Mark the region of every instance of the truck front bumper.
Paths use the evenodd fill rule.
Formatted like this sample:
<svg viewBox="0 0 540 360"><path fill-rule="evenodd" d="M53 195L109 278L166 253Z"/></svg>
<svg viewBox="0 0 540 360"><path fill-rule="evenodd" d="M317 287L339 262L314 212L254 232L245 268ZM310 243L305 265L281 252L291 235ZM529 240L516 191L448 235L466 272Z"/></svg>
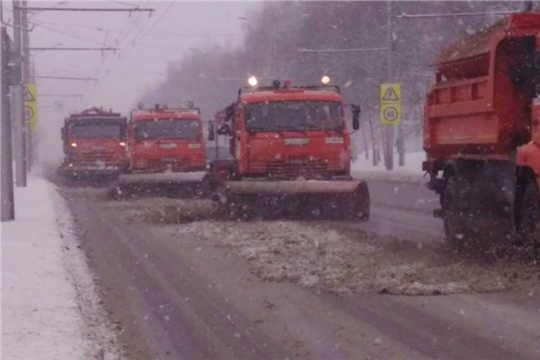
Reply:
<svg viewBox="0 0 540 360"><path fill-rule="evenodd" d="M65 176L74 177L80 177L103 176L114 176L119 175L121 171L121 167L117 165L104 165L102 166L90 165L64 164L61 168L61 170Z"/></svg>

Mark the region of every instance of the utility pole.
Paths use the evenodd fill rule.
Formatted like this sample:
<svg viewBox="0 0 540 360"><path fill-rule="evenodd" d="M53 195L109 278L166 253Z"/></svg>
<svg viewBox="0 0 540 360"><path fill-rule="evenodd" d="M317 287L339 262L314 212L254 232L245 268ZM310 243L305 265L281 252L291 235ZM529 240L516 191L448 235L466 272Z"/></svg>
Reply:
<svg viewBox="0 0 540 360"><path fill-rule="evenodd" d="M27 5L27 0L22 0L23 8L21 12L22 32L23 67L22 71L23 79L23 85L33 83L30 72L31 69L30 64L29 37L28 24L28 18L26 9ZM35 145L34 141L37 140L29 123L25 120L26 139L25 137L26 147L25 149L26 153L26 171L30 172L33 165Z"/></svg>
<svg viewBox="0 0 540 360"><path fill-rule="evenodd" d="M14 55L12 61L9 62L13 64L13 73L14 77L11 89L11 96L12 114L14 135L15 155L15 162L16 168L15 175L17 187L27 187L26 160L26 156L25 152L26 146L26 126L24 118L23 103L22 65L22 57L21 22L21 13L20 0L13 0L14 34Z"/></svg>
<svg viewBox="0 0 540 360"><path fill-rule="evenodd" d="M7 34L6 27L1 27L0 76L2 80L0 90L0 137L0 186L1 190L0 197L0 212L1 222L5 221L14 220L15 216L14 203L13 174L12 148L10 107L9 104L9 87L11 76L8 63L10 62L11 52L10 40Z"/></svg>
<svg viewBox="0 0 540 360"><path fill-rule="evenodd" d="M387 67L387 81L392 83L393 77L392 55L393 49L393 40L392 17L392 0L387 0ZM387 172L393 170L393 160L394 138L394 125L389 123L386 127L386 159L385 163Z"/></svg>

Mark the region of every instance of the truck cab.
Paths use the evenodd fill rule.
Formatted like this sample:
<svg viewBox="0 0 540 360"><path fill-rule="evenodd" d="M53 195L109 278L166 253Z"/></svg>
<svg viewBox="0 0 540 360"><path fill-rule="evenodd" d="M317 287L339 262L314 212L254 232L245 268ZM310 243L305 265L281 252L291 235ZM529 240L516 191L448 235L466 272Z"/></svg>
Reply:
<svg viewBox="0 0 540 360"><path fill-rule="evenodd" d="M344 103L338 87L334 86L319 86L291 87L286 81L283 87L277 79L271 87L253 87L240 89L238 101L216 114L215 123L220 124L217 130L218 134L225 134L229 136L229 148L234 161L234 172L244 177L282 179L294 179L301 177L308 179L328 180L338 178L350 179L351 142L350 135L345 116ZM353 107L353 129L359 129L359 107Z"/></svg>
<svg viewBox="0 0 540 360"><path fill-rule="evenodd" d="M206 169L206 155L201 118L199 109L193 107L177 108L169 108L157 104L151 109L145 109L140 103L137 110L132 110L129 125L129 140L128 144L129 160L129 168L130 172L152 173L200 171Z"/></svg>
<svg viewBox="0 0 540 360"><path fill-rule="evenodd" d="M66 176L79 178L96 175L116 175L124 170L127 159L126 153L127 119L120 114L94 107L80 113L72 114L64 120L64 126L60 129L65 157L61 167Z"/></svg>

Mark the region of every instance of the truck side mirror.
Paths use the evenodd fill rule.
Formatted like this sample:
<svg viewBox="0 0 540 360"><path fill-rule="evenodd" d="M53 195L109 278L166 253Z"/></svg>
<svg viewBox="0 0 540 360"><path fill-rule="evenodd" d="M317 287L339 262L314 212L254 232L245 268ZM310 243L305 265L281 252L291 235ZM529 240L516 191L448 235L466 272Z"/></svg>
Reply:
<svg viewBox="0 0 540 360"><path fill-rule="evenodd" d="M213 124L209 126L208 131L208 140L210 141L214 141L215 139L215 129Z"/></svg>
<svg viewBox="0 0 540 360"><path fill-rule="evenodd" d="M358 105L352 105L352 115L353 113L352 126L353 130L358 130L360 127L360 121L359 119L361 111L361 107Z"/></svg>
<svg viewBox="0 0 540 360"><path fill-rule="evenodd" d="M221 125L217 130L218 135L225 135L229 136L233 135L233 132L229 124L225 123L226 124Z"/></svg>

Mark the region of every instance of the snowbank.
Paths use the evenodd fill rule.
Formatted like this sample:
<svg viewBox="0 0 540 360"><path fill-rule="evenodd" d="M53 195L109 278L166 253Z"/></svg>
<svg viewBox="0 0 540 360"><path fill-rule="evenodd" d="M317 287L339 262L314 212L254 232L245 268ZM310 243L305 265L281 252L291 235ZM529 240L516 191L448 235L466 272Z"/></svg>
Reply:
<svg viewBox="0 0 540 360"><path fill-rule="evenodd" d="M353 177L357 178L379 180L397 182L417 183L426 181L425 174L422 170L422 163L425 159L425 152L419 152L415 153L407 153L405 156L405 166L399 168L399 156L396 152L394 155L394 171L387 171L384 164L384 161L381 161L378 166L373 166L372 159L366 159L364 154L360 154L356 160L351 165L351 170Z"/></svg>
<svg viewBox="0 0 540 360"><path fill-rule="evenodd" d="M93 281L83 255L70 231L71 221L66 207L53 185L40 177L31 176L27 188L16 188L16 221L2 223L2 351L2 359L111 359L120 358L113 333L109 330L95 291Z"/></svg>

